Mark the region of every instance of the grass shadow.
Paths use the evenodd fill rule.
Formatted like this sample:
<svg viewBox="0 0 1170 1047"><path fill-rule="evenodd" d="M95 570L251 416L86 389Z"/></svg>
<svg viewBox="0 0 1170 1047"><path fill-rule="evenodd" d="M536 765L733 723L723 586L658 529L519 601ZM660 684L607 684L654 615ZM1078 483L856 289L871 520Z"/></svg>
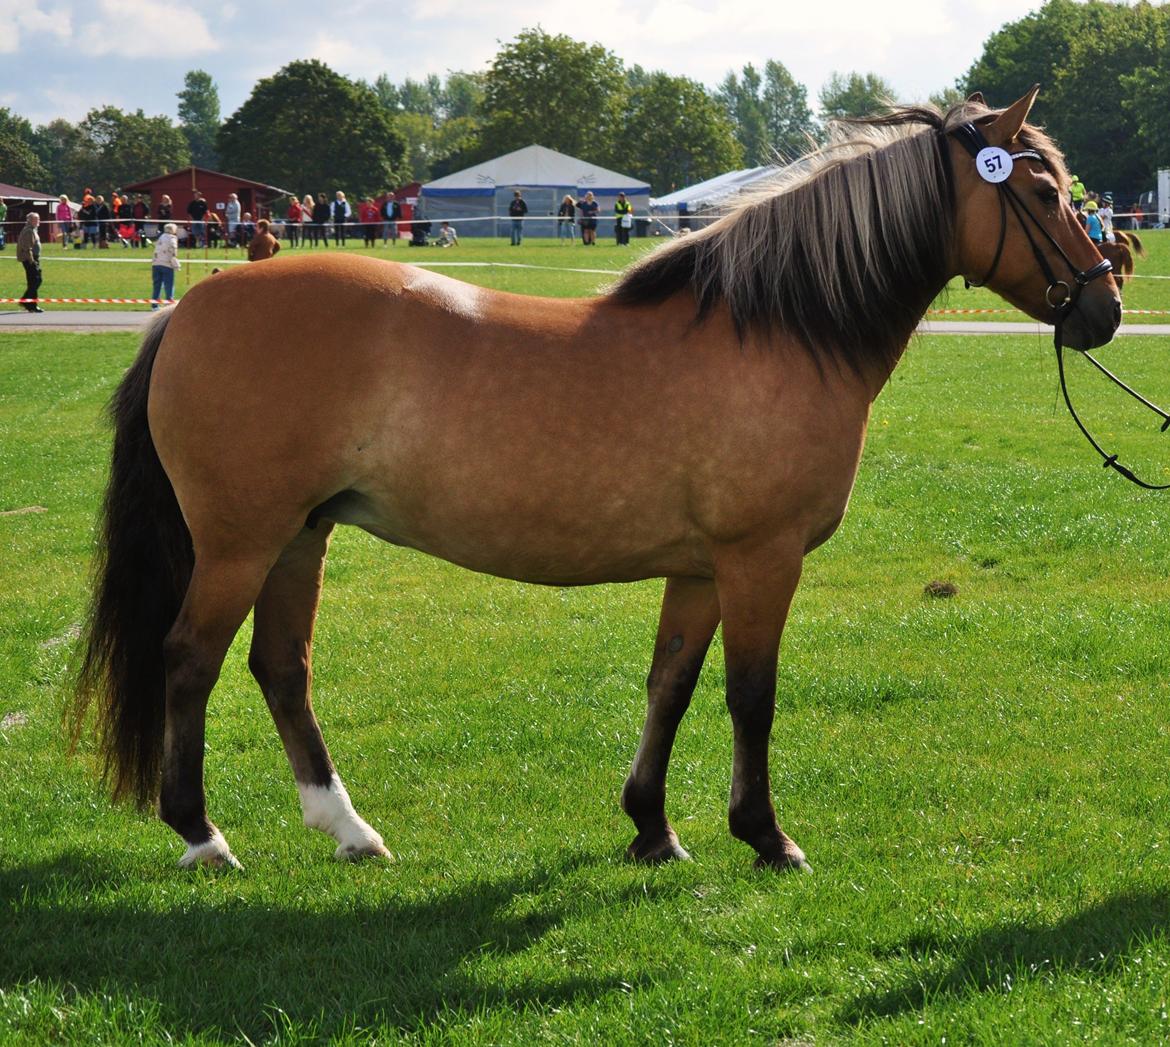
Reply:
<svg viewBox="0 0 1170 1047"><path fill-rule="evenodd" d="M390 1024L405 1032L502 1004L518 1010L552 1008L629 989L630 976L599 976L581 967L550 978L517 978L503 985L494 962L530 949L570 916L588 918L588 904L607 905L615 899L586 902L565 887L565 877L593 859L575 857L523 874L456 884L433 899L365 902L352 899L311 912L311 907L272 907L217 891L212 899L179 892L183 900L166 907L143 908L119 897L136 893L127 876L94 865L93 857L69 855L40 864L0 868L0 922L5 928L0 958L0 990L35 980L66 986L69 993L115 995L157 1002L168 1031L179 1040L186 1034L261 1039L273 1033L273 1018L311 1028L324 1040L351 1030ZM537 907L513 905L518 896L540 899ZM108 893L91 905L85 897L97 888ZM630 885L630 901L643 897L643 887ZM489 961L482 978L476 974L479 959Z"/></svg>
<svg viewBox="0 0 1170 1047"><path fill-rule="evenodd" d="M933 1000L1010 991L1012 984L1042 971L1055 972L1083 971L1108 975L1122 966L1127 955L1151 937L1165 934L1170 922L1170 889L1121 893L1052 924L1007 923L989 929L960 942L942 936L914 935L882 953L885 958L905 958L915 962L916 972L903 978L901 984L867 993L852 1000L838 1016L850 1025L922 1010ZM933 965L931 960L954 954L953 960L940 959Z"/></svg>

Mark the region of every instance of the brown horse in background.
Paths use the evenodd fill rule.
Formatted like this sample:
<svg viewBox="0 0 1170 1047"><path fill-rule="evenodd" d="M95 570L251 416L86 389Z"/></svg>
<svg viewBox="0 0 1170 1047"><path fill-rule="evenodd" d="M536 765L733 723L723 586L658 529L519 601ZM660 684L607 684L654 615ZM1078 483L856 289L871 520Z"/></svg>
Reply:
<svg viewBox="0 0 1170 1047"><path fill-rule="evenodd" d="M845 514L872 407L930 302L953 276L983 277L1003 297L1037 319L1052 321L1058 300L1038 265L1087 267L1100 260L1067 202L1068 175L1052 142L1025 122L1035 91L1001 112L973 100L946 113L912 107L855 127L767 193L717 223L646 256L608 294L589 300L550 300L494 292L402 265L345 255L280 259L201 282L153 323L112 404L115 446L74 724L96 703L114 793L158 800L160 815L186 842L182 865L236 861L206 811L203 776L205 711L227 649L250 610L255 612L249 664L269 705L300 792L305 822L333 836L339 857L386 854L381 836L356 813L325 746L310 701L312 633L331 531L340 522L481 572L546 585L667 578L649 678L647 720L621 799L637 830L628 854L646 862L686 856L664 809L668 758L713 634L722 622L734 756L729 812L730 830L772 868L806 868L803 852L777 825L768 770L779 642L805 555L830 537ZM1011 169L1010 187L1047 240L1033 248L1017 211L995 243L1003 199L954 136L973 120L992 146L1024 150ZM1108 277L1084 287L1064 323L1065 344L1086 349L1110 340L1120 317L1116 288ZM250 322L209 333L208 314L247 316Z"/></svg>
<svg viewBox="0 0 1170 1047"><path fill-rule="evenodd" d="M1134 256L1145 258L1146 253L1141 240L1136 232L1118 230L1114 229L1115 242L1105 242L1097 246L1100 254L1112 263L1115 281L1120 292L1123 288L1126 277L1132 276L1135 270Z"/></svg>

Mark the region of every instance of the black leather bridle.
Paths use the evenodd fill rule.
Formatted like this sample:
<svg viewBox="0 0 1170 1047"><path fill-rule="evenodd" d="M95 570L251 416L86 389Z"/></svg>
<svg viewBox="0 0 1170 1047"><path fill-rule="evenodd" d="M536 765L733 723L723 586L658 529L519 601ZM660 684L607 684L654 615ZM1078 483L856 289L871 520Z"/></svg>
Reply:
<svg viewBox="0 0 1170 1047"><path fill-rule="evenodd" d="M1055 239L1024 203L1006 180L992 183L998 190L1000 206L1000 227L998 243L990 268L980 281L964 280L967 287L986 285L997 270L1005 245L1009 206L1028 241L1039 268L1048 282L1044 300L1053 311L1054 341L1062 394L1071 416L1083 435L1103 459L1103 467L1114 470L1138 486L1150 490L1170 489L1170 484L1155 485L1142 480L1118 461L1118 455L1107 453L1084 425L1073 406L1067 385L1064 362L1063 323L1076 307L1081 292L1090 282L1112 271L1112 264L1106 258L1085 271L1078 268ZM1077 350L1097 369L1128 394L1163 419L1162 433L1170 429L1170 414L1141 395L1105 367L1086 350ZM989 145L978 125L968 122L950 132L976 161ZM1071 282L1058 279L1033 232L1039 232L1069 270ZM1024 159L1045 163L1041 154L1030 148L1008 153L1012 161Z"/></svg>

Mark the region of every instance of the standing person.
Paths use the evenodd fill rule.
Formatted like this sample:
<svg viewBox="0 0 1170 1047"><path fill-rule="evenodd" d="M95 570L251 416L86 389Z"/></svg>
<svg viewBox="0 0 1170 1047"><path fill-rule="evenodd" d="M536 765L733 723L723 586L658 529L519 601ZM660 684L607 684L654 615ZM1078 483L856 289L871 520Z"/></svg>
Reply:
<svg viewBox="0 0 1170 1047"><path fill-rule="evenodd" d="M523 221L528 212L528 205L523 199L520 189L516 189L508 210L511 217L511 246L517 246L521 245L523 234Z"/></svg>
<svg viewBox="0 0 1170 1047"><path fill-rule="evenodd" d="M309 242L312 231L311 223L314 206L314 201L311 194L305 194L301 203L302 218L301 237L301 242L302 246L309 246Z"/></svg>
<svg viewBox="0 0 1170 1047"><path fill-rule="evenodd" d="M1084 204L1083 221L1087 233L1091 241L1099 246L1104 240L1102 224L1098 215L1099 206L1096 200L1089 200Z"/></svg>
<svg viewBox="0 0 1170 1047"><path fill-rule="evenodd" d="M82 247L92 243L96 249L98 241L98 227L96 202L92 196L87 194L78 213L78 217L82 234Z"/></svg>
<svg viewBox="0 0 1170 1047"><path fill-rule="evenodd" d="M8 210L7 206L1 198L0 201L0 250L4 249L6 245L5 236L5 223L7 219L7 214Z"/></svg>
<svg viewBox="0 0 1170 1047"><path fill-rule="evenodd" d="M1111 194L1104 194L1101 203L1098 213L1102 226L1103 233L1105 241L1112 243L1116 240L1114 232L1113 217L1114 217L1113 206L1113 200Z"/></svg>
<svg viewBox="0 0 1170 1047"><path fill-rule="evenodd" d="M615 238L617 246L628 246L631 228L633 223L633 208L624 192L619 192L614 208L615 218Z"/></svg>
<svg viewBox="0 0 1170 1047"><path fill-rule="evenodd" d="M381 210L384 219L383 228L383 245L390 241L391 247L395 246L399 236L399 228L398 224L401 218L401 205L395 197L391 196L384 201Z"/></svg>
<svg viewBox="0 0 1170 1047"><path fill-rule="evenodd" d="M362 225L364 246L375 247L378 229L379 209L370 196L359 205L359 220Z"/></svg>
<svg viewBox="0 0 1170 1047"><path fill-rule="evenodd" d="M323 241L325 246L329 247L329 224L331 216L331 209L324 192L318 194L318 201L314 204L312 212L314 247L319 239Z"/></svg>
<svg viewBox="0 0 1170 1047"><path fill-rule="evenodd" d="M352 210L343 192L339 190L335 195L335 199L332 206L332 219L334 227L334 239L335 245L345 246L347 235L347 224L352 215Z"/></svg>
<svg viewBox="0 0 1170 1047"><path fill-rule="evenodd" d="M129 196L116 198L120 200L113 210L116 218L117 235L124 248L129 248L135 233L133 206Z"/></svg>
<svg viewBox="0 0 1170 1047"><path fill-rule="evenodd" d="M136 235L139 246L147 246L149 242L146 233L146 219L150 217L150 210L142 194L135 195L133 206L133 216L135 220Z"/></svg>
<svg viewBox="0 0 1170 1047"><path fill-rule="evenodd" d="M269 220L261 218L256 224L257 231L248 244L248 261L256 261L270 259L280 250L281 245L271 233Z"/></svg>
<svg viewBox="0 0 1170 1047"><path fill-rule="evenodd" d="M100 248L107 248L110 234L110 228L112 220L110 209L103 196L99 194L95 198L95 208L98 240L96 245Z"/></svg>
<svg viewBox="0 0 1170 1047"><path fill-rule="evenodd" d="M302 205L294 195L290 200L286 214L285 229L285 234L288 238L290 247L298 247L298 236L302 221Z"/></svg>
<svg viewBox="0 0 1170 1047"><path fill-rule="evenodd" d="M202 193L196 190L194 194L194 198L187 206L187 214L191 220L190 233L195 247L206 243L206 233L205 220L209 207Z"/></svg>
<svg viewBox="0 0 1170 1047"><path fill-rule="evenodd" d="M241 218L241 205L237 194L233 192L229 194L224 213L227 229L227 243L231 246L244 246L245 242L240 228Z"/></svg>
<svg viewBox="0 0 1170 1047"><path fill-rule="evenodd" d="M1070 198L1073 208L1078 211L1081 211L1086 195L1086 188L1077 175L1074 174L1070 176L1070 187L1069 185Z"/></svg>
<svg viewBox="0 0 1170 1047"><path fill-rule="evenodd" d="M594 197L593 191L587 191L585 197L577 202L577 207L581 213L580 223L583 245L595 245L596 239L597 218L599 211L599 204Z"/></svg>
<svg viewBox="0 0 1170 1047"><path fill-rule="evenodd" d="M567 239L571 245L574 239L575 213L576 206L572 196L566 193L559 208L557 225L559 242Z"/></svg>
<svg viewBox="0 0 1170 1047"><path fill-rule="evenodd" d="M21 262L25 271L27 284L23 296L23 306L29 313L41 313L45 311L37 305L38 292L42 282L40 259L41 244L38 231L40 216L33 211L27 215L26 224L19 235L17 246L17 260Z"/></svg>
<svg viewBox="0 0 1170 1047"><path fill-rule="evenodd" d="M73 222L73 213L67 194L61 194L55 210L55 216L61 239L62 246L68 248L71 241L74 227Z"/></svg>
<svg viewBox="0 0 1170 1047"><path fill-rule="evenodd" d="M173 215L173 204L170 196L166 194L161 194L155 215L157 223L154 227L154 233L156 237L162 234L165 224L172 221Z"/></svg>
<svg viewBox="0 0 1170 1047"><path fill-rule="evenodd" d="M162 232L155 242L152 260L152 310L157 310L165 292L165 297L168 302L174 302L174 275L181 265L178 256L178 247L177 228L173 222L162 225Z"/></svg>

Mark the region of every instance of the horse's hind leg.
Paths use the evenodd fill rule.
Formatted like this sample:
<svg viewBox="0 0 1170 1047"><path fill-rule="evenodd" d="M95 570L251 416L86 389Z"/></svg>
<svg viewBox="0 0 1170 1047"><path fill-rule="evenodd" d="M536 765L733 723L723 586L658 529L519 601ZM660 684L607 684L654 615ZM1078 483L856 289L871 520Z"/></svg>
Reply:
<svg viewBox="0 0 1170 1047"><path fill-rule="evenodd" d="M207 816L203 772L206 707L230 643L252 605L267 569L267 563L225 561L197 553L195 567L179 615L163 643L166 678L166 703L162 777L159 800L159 816L185 839L188 847L179 865L238 865L218 829Z"/></svg>
<svg viewBox="0 0 1170 1047"><path fill-rule="evenodd" d="M306 528L288 545L270 571L255 606L254 627L249 666L263 692L287 754L301 799L305 825L331 835L338 843L337 858L389 855L379 834L357 815L329 755L311 706L311 647L324 567L332 525L323 521L313 529Z"/></svg>
<svg viewBox="0 0 1170 1047"><path fill-rule="evenodd" d="M707 650L720 617L719 604L714 583L708 580L671 578L667 580L651 669L647 680L648 710L641 741L622 794L622 807L634 822L638 832L627 853L633 859L652 862L688 857L665 814L665 786L668 764L679 723L687 711Z"/></svg>

